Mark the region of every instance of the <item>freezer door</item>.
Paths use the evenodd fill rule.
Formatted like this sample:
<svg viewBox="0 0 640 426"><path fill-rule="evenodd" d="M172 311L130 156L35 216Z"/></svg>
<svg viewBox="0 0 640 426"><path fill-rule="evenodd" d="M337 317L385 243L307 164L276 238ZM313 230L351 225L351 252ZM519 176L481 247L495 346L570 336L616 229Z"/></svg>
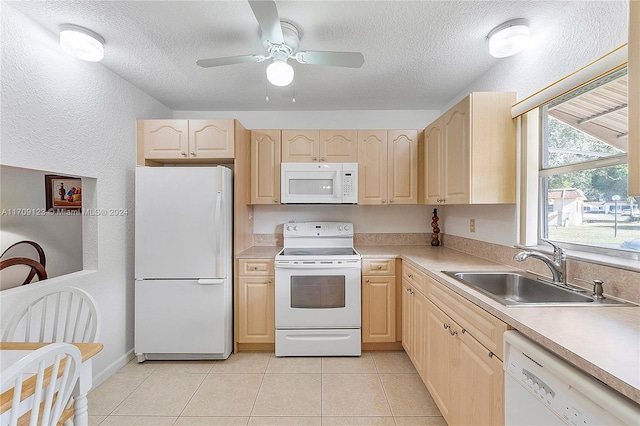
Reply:
<svg viewBox="0 0 640 426"><path fill-rule="evenodd" d="M228 280L136 280L135 285L135 352L146 354L224 354L228 356L232 348L232 332L231 287Z"/></svg>
<svg viewBox="0 0 640 426"><path fill-rule="evenodd" d="M225 277L231 276L232 194L230 169L223 167L136 167L135 207L135 278L166 278L171 279Z"/></svg>

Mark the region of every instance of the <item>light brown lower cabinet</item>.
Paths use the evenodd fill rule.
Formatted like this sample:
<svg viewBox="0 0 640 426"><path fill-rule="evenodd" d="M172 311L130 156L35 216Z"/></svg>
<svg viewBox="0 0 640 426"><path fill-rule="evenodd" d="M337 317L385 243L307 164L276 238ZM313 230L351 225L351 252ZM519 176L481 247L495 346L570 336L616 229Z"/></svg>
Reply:
<svg viewBox="0 0 640 426"><path fill-rule="evenodd" d="M362 259L362 281L361 285L362 311L362 343L392 343L396 341L396 290L395 259Z"/></svg>
<svg viewBox="0 0 640 426"><path fill-rule="evenodd" d="M274 261L269 259L239 260L238 299L238 308L239 312L238 319L238 343L275 343L275 292Z"/></svg>
<svg viewBox="0 0 640 426"><path fill-rule="evenodd" d="M427 301L428 308L427 321L427 359L425 373L425 383L434 400L449 425L504 425L503 401L504 397L503 385L504 381L502 361L478 342L461 326L432 303Z"/></svg>
<svg viewBox="0 0 640 426"><path fill-rule="evenodd" d="M403 262L402 302L402 344L446 421L450 425L504 425L504 378L501 358L502 335L507 328L506 324L411 266Z"/></svg>

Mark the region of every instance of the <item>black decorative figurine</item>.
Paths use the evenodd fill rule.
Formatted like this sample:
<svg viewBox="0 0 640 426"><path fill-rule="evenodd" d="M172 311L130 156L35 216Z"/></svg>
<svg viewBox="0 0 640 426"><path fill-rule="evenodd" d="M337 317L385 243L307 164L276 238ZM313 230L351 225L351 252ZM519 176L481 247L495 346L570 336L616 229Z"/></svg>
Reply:
<svg viewBox="0 0 640 426"><path fill-rule="evenodd" d="M433 212L432 222L431 225L433 229L433 232L431 238L431 245L434 246L438 246L441 244L440 243L438 235L440 232L440 228L438 227L438 223L439 219L437 215L437 209L434 209Z"/></svg>

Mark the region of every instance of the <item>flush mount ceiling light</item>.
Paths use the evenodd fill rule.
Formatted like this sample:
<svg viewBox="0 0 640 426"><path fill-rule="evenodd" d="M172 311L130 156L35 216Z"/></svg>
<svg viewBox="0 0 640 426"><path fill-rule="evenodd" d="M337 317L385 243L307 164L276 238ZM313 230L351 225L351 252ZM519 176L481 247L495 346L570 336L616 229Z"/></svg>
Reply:
<svg viewBox="0 0 640 426"><path fill-rule="evenodd" d="M60 33L60 45L65 52L75 57L86 61L97 62L103 59L104 55L104 40L101 36L90 30L76 25L68 24L64 24L59 27Z"/></svg>
<svg viewBox="0 0 640 426"><path fill-rule="evenodd" d="M267 78L270 83L276 86L286 86L290 84L293 80L294 76L294 68L285 61L279 60L274 60L274 62L269 65L266 70Z"/></svg>
<svg viewBox="0 0 640 426"><path fill-rule="evenodd" d="M491 55L497 58L502 58L514 55L522 51L528 46L530 39L529 22L525 19L515 19L506 22L496 27L488 34L489 44L489 50Z"/></svg>

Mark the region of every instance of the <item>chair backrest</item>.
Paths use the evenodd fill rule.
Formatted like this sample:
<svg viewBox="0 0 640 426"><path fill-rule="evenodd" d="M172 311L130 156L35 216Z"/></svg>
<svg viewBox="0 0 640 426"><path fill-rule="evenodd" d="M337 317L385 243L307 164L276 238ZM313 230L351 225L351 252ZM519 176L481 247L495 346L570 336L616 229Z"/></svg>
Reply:
<svg viewBox="0 0 640 426"><path fill-rule="evenodd" d="M0 290L8 289L33 282L37 276L39 282L47 278L46 267L46 257L44 251L40 245L33 241L24 240L13 244L3 251L0 258Z"/></svg>
<svg viewBox="0 0 640 426"><path fill-rule="evenodd" d="M94 299L87 293L79 288L71 287L60 287L46 290L46 293L39 293L36 298L17 310L8 323L2 337L2 341L9 342L46 342L89 343L96 342L99 336L100 320L100 314Z"/></svg>
<svg viewBox="0 0 640 426"><path fill-rule="evenodd" d="M22 424L25 420L21 415L29 416L29 424L33 426L38 425L56 425L70 398L79 376L79 371L82 358L80 351L76 346L66 343L52 343L34 351L6 369L2 372L1 387L1 393L8 391L7 399L12 401L11 407L1 415L1 425L17 425L19 417ZM23 398L23 393L31 389L35 387L33 398ZM30 414L25 413L30 410Z"/></svg>

